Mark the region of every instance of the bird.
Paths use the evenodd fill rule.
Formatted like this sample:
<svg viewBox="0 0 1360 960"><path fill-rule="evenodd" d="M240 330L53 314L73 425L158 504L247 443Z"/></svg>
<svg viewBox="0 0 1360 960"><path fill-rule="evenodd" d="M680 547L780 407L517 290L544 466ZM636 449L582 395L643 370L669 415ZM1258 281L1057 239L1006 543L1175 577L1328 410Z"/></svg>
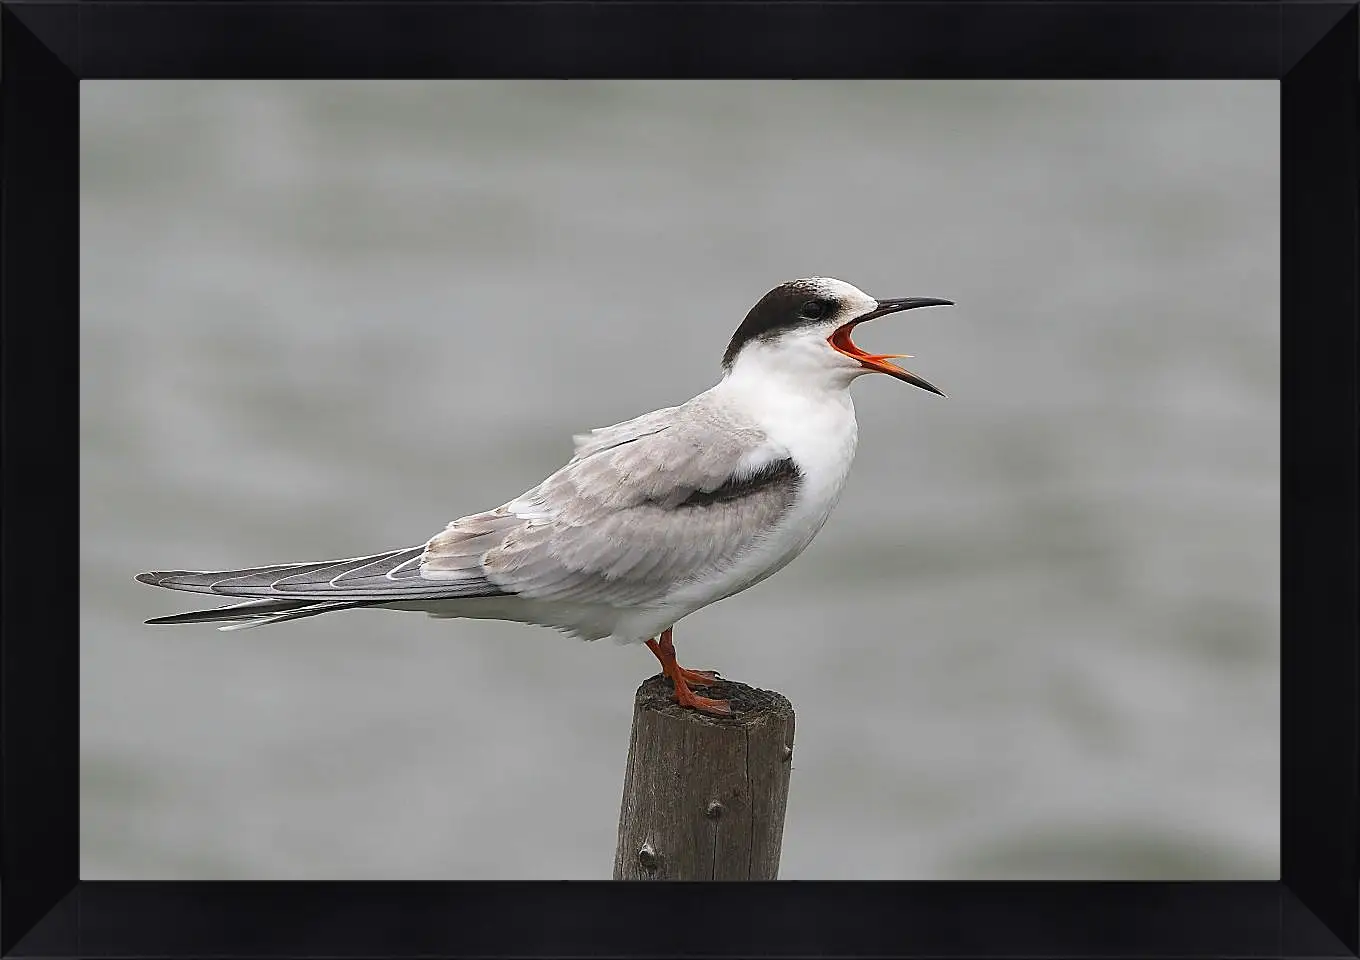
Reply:
<svg viewBox="0 0 1360 960"><path fill-rule="evenodd" d="M855 326L890 314L954 302L930 297L875 299L848 282L825 276L783 282L758 299L729 339L717 384L682 403L576 435L571 460L536 486L493 509L460 517L419 545L350 558L212 571L157 571L138 574L136 580L159 587L238 599L234 604L147 620L149 624L221 623L220 630L235 630L359 608L423 612L436 618L489 618L550 627L585 641L609 638L620 644L645 644L656 656L680 706L713 716L731 716L731 703L694 693L719 681L720 673L679 667L672 634L677 621L704 607L748 589L783 568L810 544L840 499L857 448L858 430L849 385L864 374L882 373L942 397L938 387L891 361L911 355L867 353L850 339Z"/></svg>

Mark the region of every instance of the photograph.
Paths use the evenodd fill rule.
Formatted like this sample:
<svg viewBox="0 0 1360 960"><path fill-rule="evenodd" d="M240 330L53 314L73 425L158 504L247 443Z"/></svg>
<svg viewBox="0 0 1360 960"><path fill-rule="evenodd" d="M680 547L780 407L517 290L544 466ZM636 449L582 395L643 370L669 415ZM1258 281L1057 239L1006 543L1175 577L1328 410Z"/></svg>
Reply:
<svg viewBox="0 0 1360 960"><path fill-rule="evenodd" d="M1280 876L1280 84L1274 80L92 80L80 82L80 877L85 880L595 880L651 874L679 879L697 836L711 876L811 880L1277 880Z"/></svg>

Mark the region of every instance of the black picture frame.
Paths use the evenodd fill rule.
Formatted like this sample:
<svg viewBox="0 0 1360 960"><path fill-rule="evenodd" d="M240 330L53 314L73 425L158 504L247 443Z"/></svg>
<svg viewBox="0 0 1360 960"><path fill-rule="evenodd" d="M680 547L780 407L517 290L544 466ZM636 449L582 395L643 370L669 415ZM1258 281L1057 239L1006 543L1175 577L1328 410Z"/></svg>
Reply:
<svg viewBox="0 0 1360 960"><path fill-rule="evenodd" d="M0 876L0 953L6 956L805 956L1356 956L1360 943L1360 794L1357 631L1359 439L1357 383L1357 55L1360 21L1356 2L994 3L518 2L99 2L2 0L0 7L0 386L3 390L3 614L0 734L3 738ZM78 542L78 82L92 78L517 77L705 77L1274 78L1282 83L1282 879L1239 883L788 883L647 885L624 883L274 883L82 882L79 878L77 581L71 547Z"/></svg>

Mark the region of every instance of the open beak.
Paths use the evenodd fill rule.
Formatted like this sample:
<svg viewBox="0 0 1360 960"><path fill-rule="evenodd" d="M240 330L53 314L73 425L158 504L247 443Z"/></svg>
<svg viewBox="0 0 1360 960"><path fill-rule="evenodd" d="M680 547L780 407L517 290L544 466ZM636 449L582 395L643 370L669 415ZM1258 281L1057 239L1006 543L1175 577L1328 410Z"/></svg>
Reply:
<svg viewBox="0 0 1360 960"><path fill-rule="evenodd" d="M941 396L946 395L926 380L888 361L900 358L910 358L910 355L873 355L862 350L852 342L851 332L857 324L888 314L925 306L944 305L953 305L952 301L936 298L917 297L877 301L875 309L837 328L828 339L829 344L840 353L858 361L864 366L875 371L884 373Z"/></svg>

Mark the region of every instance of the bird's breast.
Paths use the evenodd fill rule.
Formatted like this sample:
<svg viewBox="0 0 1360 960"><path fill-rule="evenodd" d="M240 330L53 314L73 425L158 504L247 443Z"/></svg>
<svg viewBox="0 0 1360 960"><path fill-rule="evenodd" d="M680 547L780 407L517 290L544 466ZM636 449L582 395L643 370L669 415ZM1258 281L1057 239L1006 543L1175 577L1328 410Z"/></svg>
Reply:
<svg viewBox="0 0 1360 960"><path fill-rule="evenodd" d="M799 471L799 485L791 506L770 533L731 566L703 584L693 584L672 600L699 606L732 595L767 578L798 556L818 533L840 498L857 446L857 427L854 411L847 391L843 400L811 402L796 395L782 400L766 395L746 409L772 443L785 449Z"/></svg>
<svg viewBox="0 0 1360 960"><path fill-rule="evenodd" d="M801 477L798 493L789 511L772 537L769 574L781 568L800 553L820 530L839 500L849 473L857 445L857 424L847 395L844 409L811 413L779 440L788 448Z"/></svg>
<svg viewBox="0 0 1360 960"><path fill-rule="evenodd" d="M761 428L772 442L786 449L802 475L799 500L805 502L806 510L833 506L846 479L857 448L857 421L849 393L845 391L836 396L811 399L793 396L780 403L768 401L753 411Z"/></svg>

